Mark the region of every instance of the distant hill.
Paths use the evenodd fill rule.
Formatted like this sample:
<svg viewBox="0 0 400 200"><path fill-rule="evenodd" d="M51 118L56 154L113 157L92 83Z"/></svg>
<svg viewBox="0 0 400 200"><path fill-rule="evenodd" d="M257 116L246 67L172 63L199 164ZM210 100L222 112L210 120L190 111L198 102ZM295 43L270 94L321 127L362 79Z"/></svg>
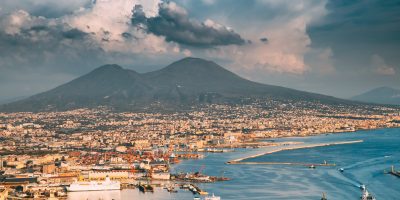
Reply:
<svg viewBox="0 0 400 200"><path fill-rule="evenodd" d="M0 100L0 105L9 103L13 102L27 98L27 96L20 96L16 97L3 99Z"/></svg>
<svg viewBox="0 0 400 200"><path fill-rule="evenodd" d="M281 87L253 82L240 77L213 62L197 58L186 58L173 63L162 69L155 71L141 74L129 69L124 69L117 65L105 65L98 68L89 73L46 92L41 93L22 100L0 106L0 111L12 112L19 111L43 111L66 110L86 107L109 106L121 110L141 109L155 105L172 109L178 109L185 106L210 103L241 103L245 100L267 98L291 100L317 101L332 104L353 102L328 96Z"/></svg>
<svg viewBox="0 0 400 200"><path fill-rule="evenodd" d="M353 97L350 99L358 101L371 103L386 104L400 105L400 90L389 87L379 87Z"/></svg>

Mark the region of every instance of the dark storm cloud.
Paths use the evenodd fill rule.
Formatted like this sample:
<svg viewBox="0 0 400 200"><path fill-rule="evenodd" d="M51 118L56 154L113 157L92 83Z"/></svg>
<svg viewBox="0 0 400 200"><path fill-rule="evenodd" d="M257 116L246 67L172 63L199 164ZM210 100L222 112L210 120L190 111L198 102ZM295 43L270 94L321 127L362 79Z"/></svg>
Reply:
<svg viewBox="0 0 400 200"><path fill-rule="evenodd" d="M341 61L350 60L370 61L369 57L374 54L381 54L386 59L391 60L392 64L400 62L398 52L400 52L400 0L387 1L373 0L366 1L354 0L330 0L326 6L329 12L322 23L308 28L308 32L313 42L313 46L319 47L324 46L328 46L332 48ZM338 66L347 66L342 64ZM349 53L350 48L352 52Z"/></svg>
<svg viewBox="0 0 400 200"><path fill-rule="evenodd" d="M64 32L62 34L65 38L72 39L80 39L84 38L87 34L88 33L79 30L75 28L72 29Z"/></svg>
<svg viewBox="0 0 400 200"><path fill-rule="evenodd" d="M261 40L260 41L264 43L268 43L268 38L264 37L259 39Z"/></svg>
<svg viewBox="0 0 400 200"><path fill-rule="evenodd" d="M136 6L133 13L132 24L137 26L144 25L144 28L149 32L159 36L165 36L166 40L175 42L186 45L200 47L205 47L229 45L242 45L246 43L244 39L238 34L226 27L221 25L207 25L196 20L190 19L187 13L183 8L177 7L175 3L171 4L172 3L160 3L158 16L154 17L146 18L142 10L141 6Z"/></svg>
<svg viewBox="0 0 400 200"><path fill-rule="evenodd" d="M308 32L312 40L311 48L321 48L330 47L334 55L336 69L338 76L332 79L331 83L350 83L348 89L341 92L343 96L354 96L354 91L363 91L380 86L387 86L398 87L400 84L400 25L400 0L394 0L389 1L373 0L364 1L360 0L330 0L326 7L330 13L325 17L321 23L308 27ZM377 56L381 57L384 66L391 66L396 73L390 76L386 76L376 73L381 66L376 66L372 59Z"/></svg>
<svg viewBox="0 0 400 200"><path fill-rule="evenodd" d="M15 0L1 0L1 6L0 4L1 9L7 12L12 12L18 10L24 10L28 12L34 16L43 16L47 18L57 18L65 15L70 14L77 10L81 8L88 8L92 6L94 2L93 0L70 0L66 1L58 0L25 0L21 1Z"/></svg>

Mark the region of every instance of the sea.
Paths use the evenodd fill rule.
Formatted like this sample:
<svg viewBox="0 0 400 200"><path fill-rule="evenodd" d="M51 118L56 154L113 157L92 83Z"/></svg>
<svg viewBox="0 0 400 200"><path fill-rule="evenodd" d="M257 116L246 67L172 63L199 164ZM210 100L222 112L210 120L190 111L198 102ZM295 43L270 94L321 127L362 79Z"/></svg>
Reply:
<svg viewBox="0 0 400 200"><path fill-rule="evenodd" d="M306 144L313 144L359 140L364 140L360 143L325 146L281 151L243 160L254 162L286 162L319 163L325 162L337 164L329 167L317 166L314 170L306 166L286 165L227 165L226 162L231 160L267 152L281 147L269 147L254 149L238 149L233 152L223 153L206 153L204 159L196 160L185 160L176 165L172 166L172 172L193 172L201 170L205 174L229 177L231 181L198 184L199 187L210 193L220 197L224 200L311 200L320 200L324 192L328 200L359 200L361 195L360 185L364 184L377 200L400 200L400 178L386 173L392 165L400 169L400 129L378 129L345 133L329 134L307 137L297 137L272 139L277 142L302 142ZM162 188L156 188L154 193L142 193L137 189L129 189L118 191L84 192L68 193L68 199L73 200L83 199L94 200L102 199L107 200L133 200L137 199L144 200L191 200L195 197L190 191L180 190L176 193L170 193ZM343 172L339 171L343 167Z"/></svg>

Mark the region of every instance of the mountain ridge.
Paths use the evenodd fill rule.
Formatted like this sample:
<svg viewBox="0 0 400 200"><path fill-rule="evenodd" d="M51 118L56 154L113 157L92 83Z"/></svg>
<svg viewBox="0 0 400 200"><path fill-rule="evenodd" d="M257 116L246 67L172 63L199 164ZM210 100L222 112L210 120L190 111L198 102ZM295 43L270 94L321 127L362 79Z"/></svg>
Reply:
<svg viewBox="0 0 400 200"><path fill-rule="evenodd" d="M352 100L370 103L387 104L396 105L400 105L400 89L391 88L391 87L384 86L382 87L375 88L373 89L365 92L361 94L355 96L350 99Z"/></svg>
<svg viewBox="0 0 400 200"><path fill-rule="evenodd" d="M188 106L206 103L241 103L245 99L257 99L272 98L277 99L315 101L330 103L343 103L350 104L354 102L324 95L296 90L288 88L254 82L243 78L213 62L199 58L188 57L177 61L159 70L145 73L139 73L133 70L125 69L118 65L114 64L103 65L86 74L45 92L37 94L22 100L0 106L0 111L10 112L21 111L40 111L67 110L86 107L109 106L121 110L129 110L148 107L155 104L178 109L183 106Z"/></svg>

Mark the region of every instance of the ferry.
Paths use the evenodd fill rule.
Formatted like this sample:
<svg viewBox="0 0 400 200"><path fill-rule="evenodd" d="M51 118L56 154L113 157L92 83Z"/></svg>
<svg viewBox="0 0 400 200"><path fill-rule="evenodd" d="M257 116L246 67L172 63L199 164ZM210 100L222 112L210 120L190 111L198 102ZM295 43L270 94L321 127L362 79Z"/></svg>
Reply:
<svg viewBox="0 0 400 200"><path fill-rule="evenodd" d="M120 190L121 188L121 183L118 181L111 181L107 175L105 181L101 182L94 181L86 182L77 182L73 183L68 187L66 187L67 191L70 192L89 191L94 191L113 190Z"/></svg>

